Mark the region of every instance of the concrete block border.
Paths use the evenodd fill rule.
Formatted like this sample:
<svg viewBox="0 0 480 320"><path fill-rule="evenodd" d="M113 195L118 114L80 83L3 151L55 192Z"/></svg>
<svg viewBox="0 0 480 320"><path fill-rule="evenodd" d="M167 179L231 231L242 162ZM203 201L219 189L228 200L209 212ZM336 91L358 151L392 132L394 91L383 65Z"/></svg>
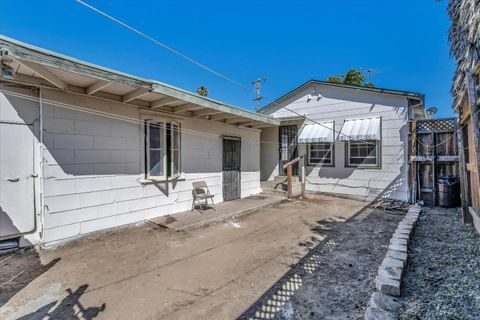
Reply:
<svg viewBox="0 0 480 320"><path fill-rule="evenodd" d="M364 317L365 320L384 319L398 319L397 314L399 306L399 301L395 298L400 296L401 292L401 286L404 269L406 266L408 255L407 249L411 234L421 212L421 208L418 204L410 207L405 216L399 224L390 241L386 255L378 270L375 280L375 284L377 291L372 296Z"/></svg>

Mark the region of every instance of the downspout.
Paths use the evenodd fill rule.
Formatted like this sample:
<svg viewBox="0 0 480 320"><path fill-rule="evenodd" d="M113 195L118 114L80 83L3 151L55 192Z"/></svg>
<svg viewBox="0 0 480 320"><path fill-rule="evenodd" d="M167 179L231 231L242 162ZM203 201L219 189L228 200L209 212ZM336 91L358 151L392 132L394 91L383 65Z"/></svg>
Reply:
<svg viewBox="0 0 480 320"><path fill-rule="evenodd" d="M44 152L43 127L43 88L39 86L39 104L40 132L39 136L40 142L40 152L39 156L40 160L39 177L40 181L39 185L40 189L39 196L39 204L40 208L39 212L40 216L40 242L43 243L44 237L44 215L45 211L44 200Z"/></svg>
<svg viewBox="0 0 480 320"><path fill-rule="evenodd" d="M422 107L424 107L424 101L421 99L417 100L417 103L412 103L411 105L411 101L415 99L410 98L409 100L408 98L408 120L416 120L413 113L413 108ZM425 116L426 118L426 115Z"/></svg>

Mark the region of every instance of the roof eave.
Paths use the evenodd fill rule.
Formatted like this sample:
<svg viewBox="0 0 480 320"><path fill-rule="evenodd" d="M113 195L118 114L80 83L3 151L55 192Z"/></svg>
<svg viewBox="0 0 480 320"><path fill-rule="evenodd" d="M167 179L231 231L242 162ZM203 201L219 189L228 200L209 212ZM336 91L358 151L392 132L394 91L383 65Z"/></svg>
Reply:
<svg viewBox="0 0 480 320"><path fill-rule="evenodd" d="M420 93L405 91L396 90L381 88L375 88L355 86L347 85L332 83L331 82L311 79L296 88L288 92L277 99L271 103L267 105L257 112L262 114L269 109L285 100L294 95L306 87L312 84L316 84L329 86L355 90L366 91L384 94L397 95L418 99L424 102L425 95Z"/></svg>
<svg viewBox="0 0 480 320"><path fill-rule="evenodd" d="M8 37L0 34L0 52L19 60L26 61L56 69L100 80L104 80L115 84L143 88L150 90L153 92L169 96L207 108L212 109L231 114L274 126L280 125L279 121L271 117L226 104L216 100L198 95L193 93L158 81L145 79L86 62L67 56L45 49L33 46Z"/></svg>

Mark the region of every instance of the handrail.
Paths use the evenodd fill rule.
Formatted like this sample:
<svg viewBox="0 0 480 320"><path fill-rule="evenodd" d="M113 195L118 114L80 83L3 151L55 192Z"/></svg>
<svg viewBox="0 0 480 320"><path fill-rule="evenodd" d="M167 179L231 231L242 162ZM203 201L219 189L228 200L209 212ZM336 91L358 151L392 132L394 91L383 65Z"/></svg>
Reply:
<svg viewBox="0 0 480 320"><path fill-rule="evenodd" d="M283 164L283 169L286 169L287 171L287 195L288 199L291 199L292 197L292 165L298 162L302 159L303 159L304 155L302 155L292 160L284 165ZM303 191L302 189L302 193L303 195ZM304 179L303 176L302 179Z"/></svg>
<svg viewBox="0 0 480 320"><path fill-rule="evenodd" d="M302 156L300 156L283 165L283 167L281 168L285 169L290 165L292 165L300 161L304 156L303 154Z"/></svg>

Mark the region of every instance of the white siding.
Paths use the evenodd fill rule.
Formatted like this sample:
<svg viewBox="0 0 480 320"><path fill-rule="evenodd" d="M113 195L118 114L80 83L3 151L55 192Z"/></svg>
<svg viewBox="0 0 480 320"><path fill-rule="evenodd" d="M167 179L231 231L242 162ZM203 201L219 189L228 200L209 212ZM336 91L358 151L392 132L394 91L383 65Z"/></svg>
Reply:
<svg viewBox="0 0 480 320"><path fill-rule="evenodd" d="M299 117L285 108L287 108L318 122L334 121L337 134L341 129L345 119L381 116L382 136L381 150L382 154L380 169L353 168L345 166L345 143L335 140L335 167L307 166L307 183L306 187L308 191L329 192L371 198L378 196L403 200L407 200L407 129L406 131L408 102L406 97L319 85L312 85L281 103L276 107L267 112L275 117ZM278 150L262 144L262 180L268 180L277 175L278 166ZM260 140L273 142L278 141L278 129L267 129L262 132ZM322 98L307 101L307 95L314 89L322 94ZM300 145L300 154L306 154L306 145Z"/></svg>
<svg viewBox="0 0 480 320"><path fill-rule="evenodd" d="M143 129L140 119L143 112L134 106L101 100L91 97L69 94L53 90L43 90L44 99L87 108L90 112L67 108L45 103L43 109L44 141L44 184L43 243L52 243L74 238L89 233L134 223L153 217L189 210L192 204L192 181L205 180L214 194L216 203L222 201L222 135L237 136L242 138L241 179L241 197L260 193L259 131L239 128L218 122L178 116L182 129L181 163L185 178L177 182L149 184L144 183L143 147ZM109 117L91 113L97 111L116 115ZM25 102L17 98L18 109ZM132 121L125 121L117 116L127 117Z"/></svg>

